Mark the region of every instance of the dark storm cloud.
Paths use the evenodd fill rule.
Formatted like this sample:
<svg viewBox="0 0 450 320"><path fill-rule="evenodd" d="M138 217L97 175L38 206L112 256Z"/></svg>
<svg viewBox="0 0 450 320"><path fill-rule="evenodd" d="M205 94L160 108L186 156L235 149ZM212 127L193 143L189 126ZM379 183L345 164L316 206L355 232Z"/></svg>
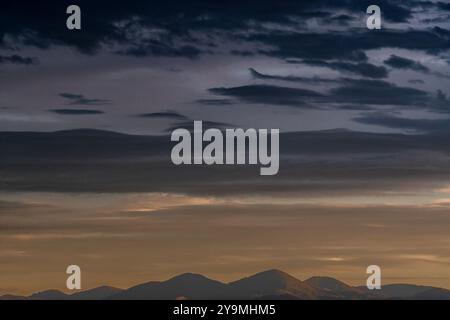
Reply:
<svg viewBox="0 0 450 320"><path fill-rule="evenodd" d="M446 14L448 15L443 15L436 17L427 19L423 19L422 22L425 23L429 24L444 23L448 22L450 19L450 14Z"/></svg>
<svg viewBox="0 0 450 320"><path fill-rule="evenodd" d="M255 55L255 53L251 51L247 50L232 50L229 52L233 55L244 57L250 57Z"/></svg>
<svg viewBox="0 0 450 320"><path fill-rule="evenodd" d="M394 68L399 69L403 69L403 70L407 69L432 75L438 77L450 79L450 75L435 71L430 71L428 67L425 66L419 62L407 58L401 57L395 55L391 55L389 59L385 60L384 63Z"/></svg>
<svg viewBox="0 0 450 320"><path fill-rule="evenodd" d="M267 0L235 1L213 4L207 0L184 1L174 0L153 2L143 1L135 1L119 4L104 0L94 1L81 0L76 3L82 8L82 32L70 31L65 27L66 11L67 6L74 3L69 1L43 2L38 5L33 1L10 2L4 6L0 13L0 38L5 46L6 34L17 42L46 49L53 45L62 45L76 47L83 53L93 54L104 44L119 44L125 47L117 52L138 56L146 55L194 57L203 52L205 48L217 45L213 39L216 34L228 35L240 30L247 31L250 22L260 24L268 22L285 25L299 25L295 21L304 21L308 19L322 19L344 24L351 20L351 16L347 14L335 15L331 12L343 11L359 15L363 14L372 1L360 0L349 0L339 1L325 0L312 2L305 0L286 0L281 4L277 1ZM380 0L376 3L383 8L383 15L386 20L394 22L405 22L411 17L412 5L407 6L397 1ZM333 50L339 57L363 57L361 52L367 45L360 48L354 43L349 49ZM285 46L282 39L270 35L266 42ZM166 31L160 34L153 34L149 39L147 32L137 32L144 29ZM210 35L209 43L193 35L198 32ZM339 41L335 36L331 35L334 40L328 43L331 47ZM280 47L278 54L286 53L290 48ZM302 43L314 49L314 42L310 45L306 41ZM326 40L322 36L318 41Z"/></svg>
<svg viewBox="0 0 450 320"><path fill-rule="evenodd" d="M192 54L192 50L188 47L171 46L173 39L170 35L164 39L154 39L148 42L148 46L143 46L133 38L129 37L127 27L134 27L128 22L135 18L139 19L144 27L158 27L173 26L174 32L178 25L178 32L185 34L181 25L189 22L193 17L180 18L180 14L184 11L189 12L189 6L185 3L179 1L180 11L172 9L172 5L166 2L160 4L143 1L135 1L124 4L117 4L102 0L98 1L76 1L81 8L82 14L82 31L72 31L67 29L65 25L67 15L66 8L74 2L69 1L47 2L36 3L32 1L22 1L5 5L0 12L0 38L6 46L4 35L8 35L14 38L17 42L45 49L55 45L72 46L87 54L94 54L104 43L113 44L128 44L130 48L124 51L132 55L153 54L162 55L166 54L173 55ZM118 26L117 22L126 22L125 27ZM178 15L179 23L174 23Z"/></svg>
<svg viewBox="0 0 450 320"><path fill-rule="evenodd" d="M450 133L450 119L409 119L396 116L392 114L378 113L374 113L357 117L352 120L356 121L356 122L370 125L374 125L388 128L397 129L405 129L424 133Z"/></svg>
<svg viewBox="0 0 450 320"><path fill-rule="evenodd" d="M370 78L386 78L388 75L388 70L382 66L378 66L368 63L358 63L336 62L328 62L321 60L305 60L301 62L308 65L328 68L345 73L348 73Z"/></svg>
<svg viewBox="0 0 450 320"><path fill-rule="evenodd" d="M266 104L280 105L300 107L304 107L309 108L308 101L314 98L317 98L323 96L319 93L311 90L267 85L249 85L245 86L223 88L214 88L208 89L211 93L230 97L234 97L242 101L251 103Z"/></svg>
<svg viewBox="0 0 450 320"><path fill-rule="evenodd" d="M441 10L450 11L450 3L440 2L438 2L438 8Z"/></svg>
<svg viewBox="0 0 450 320"><path fill-rule="evenodd" d="M429 93L418 89L406 87L401 87L389 82L378 80L365 80L345 79L343 82L344 85L331 90L330 96L335 102L342 103L367 104L380 105L414 106L425 106L431 99Z"/></svg>
<svg viewBox="0 0 450 320"><path fill-rule="evenodd" d="M137 117L145 118L160 119L168 119L185 120L188 118L187 117L183 115L176 112L169 111L166 111L162 112L157 112L138 114Z"/></svg>
<svg viewBox="0 0 450 320"><path fill-rule="evenodd" d="M296 107L324 109L341 108L353 110L367 110L374 106L390 106L406 108L411 107L429 109L440 112L448 107L448 98L441 92L436 96L422 90L408 87L401 87L387 81L341 78L338 87L332 89L325 93L320 93L310 90L298 88L284 87L269 85L250 85L237 87L221 88L215 88L209 89L209 92L217 95L232 97L248 103L267 104Z"/></svg>
<svg viewBox="0 0 450 320"><path fill-rule="evenodd" d="M264 34L262 33L246 37L246 41L265 44L270 46L274 49L262 49L257 52L274 57L286 59L296 58L313 59L322 59L326 60L335 59L349 60L363 62L369 59L358 42L356 36L333 33L327 33L319 34L315 33L279 32L274 32L270 34ZM325 46L328 50L323 50Z"/></svg>
<svg viewBox="0 0 450 320"><path fill-rule="evenodd" d="M159 41L153 41L153 43L148 43L139 45L135 45L125 50L119 50L118 53L128 55L139 57L152 56L178 57L194 58L205 52L198 48L191 45L171 46L158 40Z"/></svg>
<svg viewBox="0 0 450 320"><path fill-rule="evenodd" d="M103 114L104 112L100 110L86 109L52 109L48 111L50 112L62 115L94 115Z"/></svg>
<svg viewBox="0 0 450 320"><path fill-rule="evenodd" d="M311 84L330 83L339 83L340 79L330 79L318 77L317 76L311 77L288 76L284 76L264 74L255 70L256 69L250 68L249 69L249 70L253 78L257 79L270 80L276 80L292 82L307 83Z"/></svg>
<svg viewBox="0 0 450 320"><path fill-rule="evenodd" d="M448 113L450 110L450 101L444 93L439 90L435 93L431 93L414 88L398 86L389 82L377 80L364 80L344 79L343 82L346 85L330 90L330 98L334 101L340 103L350 103L360 105L373 105L386 106L391 105L395 108L408 109L421 109L438 113Z"/></svg>
<svg viewBox="0 0 450 320"><path fill-rule="evenodd" d="M394 68L399 69L408 69L416 71L428 73L429 69L425 66L420 63L410 59L394 55L391 55L389 59L385 60L384 63Z"/></svg>
<svg viewBox="0 0 450 320"><path fill-rule="evenodd" d="M428 30L392 30L386 29L369 31L362 29L349 32L309 33L291 32L273 32L269 34L263 33L252 35L245 37L246 41L265 44L270 46L274 49L263 49L259 51L262 54L286 59L299 58L310 60L328 60L335 59L346 60L356 62L366 62L367 57L364 51L369 50L387 48L399 48L413 50L423 50L429 53L434 54L444 52L450 48L450 38L447 30L438 27Z"/></svg>
<svg viewBox="0 0 450 320"><path fill-rule="evenodd" d="M6 56L4 55L0 55L0 64L10 63L13 64L30 65L34 65L38 64L38 59L36 58L29 57L25 57L15 54L13 55Z"/></svg>
<svg viewBox="0 0 450 320"><path fill-rule="evenodd" d="M433 105L432 105L435 110L439 112L450 112L450 100L445 93L440 90L437 90L436 97L434 101L433 100Z"/></svg>
<svg viewBox="0 0 450 320"><path fill-rule="evenodd" d="M59 96L69 100L68 104L71 105L106 105L111 103L111 101L110 100L102 99L96 99L88 98L81 94L64 93L60 93Z"/></svg>

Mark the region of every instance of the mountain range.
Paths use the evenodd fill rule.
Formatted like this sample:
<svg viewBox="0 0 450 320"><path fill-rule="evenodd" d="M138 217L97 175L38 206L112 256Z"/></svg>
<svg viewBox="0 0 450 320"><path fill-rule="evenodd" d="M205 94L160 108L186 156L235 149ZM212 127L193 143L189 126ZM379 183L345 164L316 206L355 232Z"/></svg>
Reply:
<svg viewBox="0 0 450 320"><path fill-rule="evenodd" d="M57 290L48 290L35 293L29 296L6 295L0 296L0 300L173 300L178 299L201 300L233 299L240 300L351 300L386 299L429 300L450 300L450 290L434 287L409 284L390 284L382 286L381 290L369 290L365 287L356 287L348 285L336 279L328 277L313 277L302 281L280 270L267 270L239 280L228 283L216 281L199 274L188 273L182 274L165 281L153 281L141 284L125 289L121 289L108 286L103 286L84 291L80 291L72 294L66 294Z"/></svg>

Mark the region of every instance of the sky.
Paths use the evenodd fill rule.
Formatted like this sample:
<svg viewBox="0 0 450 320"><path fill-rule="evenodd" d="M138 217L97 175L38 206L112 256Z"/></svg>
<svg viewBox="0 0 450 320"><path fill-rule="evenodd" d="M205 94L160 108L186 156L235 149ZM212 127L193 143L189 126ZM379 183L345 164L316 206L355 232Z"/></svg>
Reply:
<svg viewBox="0 0 450 320"><path fill-rule="evenodd" d="M339 128L377 132L423 131L428 129L419 120L439 118L438 126L444 131L449 105L450 72L448 4L444 2L412 1L408 7L397 1L380 1L379 5L384 13L382 30L368 30L366 26L367 1L320 1L313 5L305 1L287 1L282 5L267 1L232 2L227 6L200 1L188 4L178 1L165 3L136 1L126 5L115 5L102 1L81 1L82 30L68 30L65 25L65 2L35 5L20 1L2 10L0 60L2 71L0 101L2 112L0 123L4 131L50 131L81 128L95 128L129 133L160 134L169 126L185 119L199 119L226 123L244 127L274 127L289 131L321 130ZM389 101L382 92L390 94Z"/></svg>
<svg viewBox="0 0 450 320"><path fill-rule="evenodd" d="M127 287L140 282L167 278L183 272L197 272L226 281L266 269L279 268L301 279L316 275L332 276L352 284L365 284L367 265L379 264L386 282L410 282L450 288L450 146L450 3L446 1L376 1L382 12L382 30L368 30L366 8L373 2L364 0L322 1L227 1L226 5L204 0L183 1L131 1L119 4L108 1L76 1L81 9L81 30L66 29L66 7L74 1L19 1L1 5L0 16L0 276L0 293L23 294L50 288L65 289L65 266L78 263L83 270L85 288L106 284ZM191 127L194 120L203 120L206 127L280 129L280 174L262 178L252 166L174 166L170 160L170 132L177 127Z"/></svg>

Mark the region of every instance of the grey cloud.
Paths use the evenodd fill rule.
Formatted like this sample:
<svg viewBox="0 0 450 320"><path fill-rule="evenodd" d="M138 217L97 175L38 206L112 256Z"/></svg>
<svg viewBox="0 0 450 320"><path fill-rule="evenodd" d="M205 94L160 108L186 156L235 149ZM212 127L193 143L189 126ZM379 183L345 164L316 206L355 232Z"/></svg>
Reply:
<svg viewBox="0 0 450 320"><path fill-rule="evenodd" d="M344 103L364 104L383 105L412 106L424 106L428 104L431 98L429 93L418 89L406 87L401 87L389 82L377 80L361 80L347 79L343 82L343 86L331 90L330 96L337 102Z"/></svg>
<svg viewBox="0 0 450 320"><path fill-rule="evenodd" d="M213 88L209 89L209 92L219 95L234 97L246 102L262 104L284 105L289 106L304 107L309 108L307 101L313 98L317 98L323 96L319 93L311 90L267 85L249 85L245 86L225 88Z"/></svg>
<svg viewBox="0 0 450 320"><path fill-rule="evenodd" d="M420 63L410 59L394 55L391 55L389 59L385 60L384 63L394 68L399 69L408 69L416 71L428 73L429 69L425 66Z"/></svg>
<svg viewBox="0 0 450 320"><path fill-rule="evenodd" d="M315 76L311 77L288 76L284 76L264 74L255 70L256 69L250 68L249 69L249 70L253 78L257 79L272 80L276 80L292 82L296 82L313 84L328 83L338 83L340 79L329 79Z"/></svg>
<svg viewBox="0 0 450 320"><path fill-rule="evenodd" d="M275 57L286 59L296 58L310 60L340 60L358 62L358 63L367 62L366 50L370 50L386 48L400 48L412 50L422 50L432 54L444 52L450 48L450 39L448 35L449 31L438 27L426 30L406 30L408 31L386 29L373 32L354 30L351 32L338 32L318 33L282 32L262 33L246 36L244 39L250 42L261 43L272 47L274 49L260 49L260 53Z"/></svg>
<svg viewBox="0 0 450 320"><path fill-rule="evenodd" d="M158 41L150 41L150 43L141 44L132 46L124 50L119 50L118 52L119 54L135 56L136 57L155 56L178 57L196 58L202 53L206 53L198 48L194 46L190 45L180 45L182 46L171 45Z"/></svg>
<svg viewBox="0 0 450 320"><path fill-rule="evenodd" d="M247 50L232 50L229 52L233 55L244 57L250 57L255 55L255 53L251 51Z"/></svg>
<svg viewBox="0 0 450 320"><path fill-rule="evenodd" d="M446 113L450 111L450 100L445 93L440 90L438 90L436 94L436 97L433 102L432 100L432 105L433 111L442 112Z"/></svg>
<svg viewBox="0 0 450 320"><path fill-rule="evenodd" d="M233 125L228 123L212 121L203 120L202 123L203 130L205 130L211 128L215 128L223 130L224 129L228 128L232 128L235 126ZM165 130L167 132L171 132L176 129L183 128L188 130L192 132L194 131L194 122L192 121L180 121L182 122L177 122Z"/></svg>
<svg viewBox="0 0 450 320"><path fill-rule="evenodd" d="M200 99L196 101L196 102L202 105L211 106L227 106L235 104L233 100L227 99Z"/></svg>
<svg viewBox="0 0 450 320"><path fill-rule="evenodd" d="M280 173L272 177L261 177L257 166L174 166L170 159L171 142L169 136L136 136L93 130L77 130L51 133L11 132L1 133L0 146L5 153L0 159L2 170L0 190L17 191L94 192L169 192L193 194L256 194L290 192L295 188L296 192L307 195L356 194L397 191L420 186L427 188L436 183L435 176L439 175L441 181L450 177L450 171L447 164L450 150L446 133L429 135L376 134L338 130L319 132L282 133L280 137ZM66 148L72 145L80 146L76 148ZM218 123L212 123L216 128Z"/></svg>
<svg viewBox="0 0 450 320"><path fill-rule="evenodd" d="M351 22L355 20L355 18L354 17L347 14L339 14L341 15L334 16L330 18L329 17L329 21L337 23L342 26L348 26L350 23Z"/></svg>
<svg viewBox="0 0 450 320"><path fill-rule="evenodd" d="M413 107L418 108L430 109L434 111L442 111L447 102L446 97L441 95L439 99L425 91L413 88L398 86L392 83L380 80L372 80L341 78L339 86L330 90L326 93L320 93L310 90L298 88L284 87L269 85L250 85L237 87L223 88L213 88L208 90L213 94L237 98L242 101L259 104L263 104L322 109L342 108L356 110L366 110L375 106L392 106L396 107L409 108Z"/></svg>
<svg viewBox="0 0 450 320"><path fill-rule="evenodd" d="M68 104L71 105L106 105L111 103L111 101L110 100L102 99L96 99L88 98L81 94L65 93L60 93L59 96L68 100Z"/></svg>
<svg viewBox="0 0 450 320"><path fill-rule="evenodd" d="M162 112L157 112L138 114L137 117L146 118L161 119L170 119L183 120L187 119L187 117L183 115L176 112L170 111L166 111Z"/></svg>
<svg viewBox="0 0 450 320"><path fill-rule="evenodd" d="M438 8L442 10L449 11L450 11L450 3L440 2L438 2Z"/></svg>
<svg viewBox="0 0 450 320"><path fill-rule="evenodd" d="M420 79L411 79L407 81L412 84L423 84L426 82Z"/></svg>
<svg viewBox="0 0 450 320"><path fill-rule="evenodd" d="M301 62L313 66L328 68L345 73L355 74L364 77L381 79L379 78L386 78L388 75L388 70L382 66L377 66L369 63L363 62L359 63L337 62L328 62L320 60L305 60Z"/></svg>
<svg viewBox="0 0 450 320"><path fill-rule="evenodd" d="M100 110L86 109L50 109L49 112L50 112L62 115L94 115L103 114L104 112Z"/></svg>
<svg viewBox="0 0 450 320"><path fill-rule="evenodd" d="M30 65L34 65L38 64L38 60L37 58L29 57L25 57L15 54L13 55L6 56L4 55L0 55L0 64L11 63L11 64Z"/></svg>
<svg viewBox="0 0 450 320"><path fill-rule="evenodd" d="M443 133L450 134L450 118L442 119L410 119L397 116L392 114L380 113L373 113L360 116L353 119L356 122L370 125L374 125L388 128L397 129L410 130L421 133Z"/></svg>

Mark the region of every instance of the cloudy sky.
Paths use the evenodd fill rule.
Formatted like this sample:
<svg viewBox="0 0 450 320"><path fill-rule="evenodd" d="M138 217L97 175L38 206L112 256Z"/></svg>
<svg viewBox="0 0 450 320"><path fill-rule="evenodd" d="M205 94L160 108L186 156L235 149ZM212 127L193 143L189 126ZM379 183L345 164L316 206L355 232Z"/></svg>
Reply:
<svg viewBox="0 0 450 320"><path fill-rule="evenodd" d="M450 288L450 146L450 3L443 1L344 0L340 1L229 1L225 4L198 0L190 1L130 1L125 4L108 1L76 1L81 9L81 30L66 29L66 3L20 1L2 5L0 12L0 143L0 293L24 293L51 287L64 289L66 265L79 264L86 275L86 287L105 283L124 287L147 280L165 278L188 270L227 280L270 268L280 268L302 279L312 275L332 275L353 284L363 284L368 264L381 265L386 280L429 284ZM272 177L259 177L259 168L245 166L225 167L175 167L170 163L170 130L191 125L193 120L203 120L209 127L280 128L280 173ZM382 9L382 30L366 29L366 7L376 2Z"/></svg>
<svg viewBox="0 0 450 320"><path fill-rule="evenodd" d="M368 131L426 131L447 128L447 111L450 107L449 4L442 2L410 1L408 6L402 6L402 1L381 1L377 4L383 9L383 30L366 29L366 9L370 1L347 1L287 1L281 5L268 1L251 1L220 6L207 1L158 3L150 1L134 1L125 5L115 5L107 1L80 1L82 30L76 31L66 29L65 3L25 4L21 1L6 6L1 12L0 81L1 128L10 131L48 131L78 128L95 128L132 133L161 133L169 125L189 118L229 123L237 126L277 128L293 131L345 128ZM436 123L423 120L437 119Z"/></svg>

